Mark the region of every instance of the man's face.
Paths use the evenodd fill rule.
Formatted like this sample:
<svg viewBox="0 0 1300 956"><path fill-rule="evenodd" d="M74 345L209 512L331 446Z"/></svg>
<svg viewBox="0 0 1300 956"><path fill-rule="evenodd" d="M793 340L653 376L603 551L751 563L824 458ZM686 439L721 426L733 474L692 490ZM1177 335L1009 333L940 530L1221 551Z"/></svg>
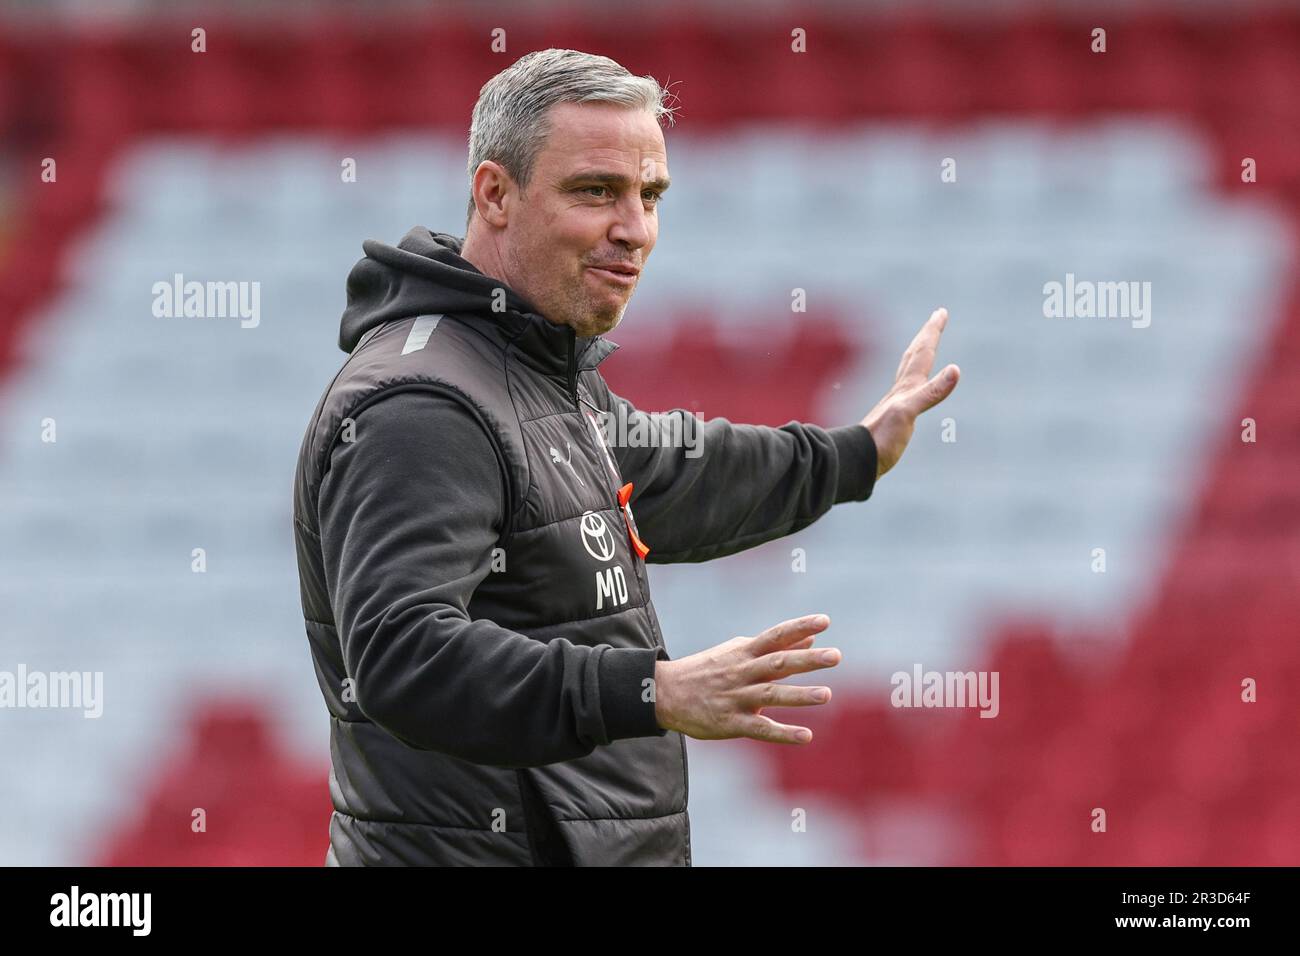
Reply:
<svg viewBox="0 0 1300 956"><path fill-rule="evenodd" d="M513 193L499 249L511 286L528 298L549 321L572 326L579 337L603 334L618 326L658 235L657 204L668 183L665 141L652 114L607 103L562 103L549 110L550 131L539 153L526 191Z"/></svg>

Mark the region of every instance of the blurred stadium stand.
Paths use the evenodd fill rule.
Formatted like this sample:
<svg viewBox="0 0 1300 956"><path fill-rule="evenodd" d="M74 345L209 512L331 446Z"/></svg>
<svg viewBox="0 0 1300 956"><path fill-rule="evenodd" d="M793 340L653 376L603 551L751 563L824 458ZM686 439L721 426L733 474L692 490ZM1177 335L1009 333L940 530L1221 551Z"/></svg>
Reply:
<svg viewBox="0 0 1300 956"><path fill-rule="evenodd" d="M802 534L708 565L652 568L656 603L675 658L802 613L826 611L846 661L829 677L834 703L796 716L816 731L811 748L690 741L691 813L697 864L1300 864L1300 641L1300 295L1295 268L1300 176L1300 12L1266 5L1143 4L1107 18L1109 53L1088 51L1092 20L1076 5L1008 4L996 14L849 13L832 3L743 16L656 3L635 20L537 4L383 18L313 3L269 24L225 12L203 16L209 52L191 54L185 16L83 20L88 4L62 4L56 25L11 2L0 20L0 404L0 669L104 671L104 716L56 710L0 710L0 864L321 864L328 825L328 726L302 631L288 513L294 458L312 407L342 358L335 343L346 274L366 237L394 242L413 224L463 233L466 127L479 85L527 50L563 45L606 54L672 85L682 114L666 135L674 181L655 253L604 369L613 387L645 408L677 407L754 423L857 421L881 396L914 329L940 303L953 314L939 358L964 369L956 395L923 421L904 461L867 504L840 508ZM999 670L1001 715L891 709L888 676L919 662L928 670ZM1042 286L1067 274L1153 283L1153 323L1042 317ZM154 318L151 285L186 278L261 282L261 321ZM791 27L808 29L808 54L789 53ZM508 30L507 54L488 52L494 26ZM1108 833L1089 832L1092 808L1107 808ZM808 314L790 314L792 288L807 290ZM58 183L39 181L42 158L57 158ZM939 183L939 160L952 156L959 181ZM1239 702L1244 677L1258 681L1259 703ZM1258 160L1259 182L1240 182L1245 156ZM808 832L791 832L793 807L808 809ZM1256 444L1239 440L1243 417L1259 423ZM340 181L342 158L357 159L358 182ZM58 443L40 441L43 418L57 420ZM1090 571L1094 547L1107 549L1107 573ZM207 573L190 572L194 547L206 549ZM791 572L792 548L805 549L807 572ZM959 440L939 441L950 416Z"/></svg>

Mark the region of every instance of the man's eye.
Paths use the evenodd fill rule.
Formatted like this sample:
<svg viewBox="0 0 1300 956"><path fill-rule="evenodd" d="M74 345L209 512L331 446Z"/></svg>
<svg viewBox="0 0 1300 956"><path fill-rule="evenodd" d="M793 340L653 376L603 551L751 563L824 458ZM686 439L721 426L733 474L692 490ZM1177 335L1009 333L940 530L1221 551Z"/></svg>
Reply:
<svg viewBox="0 0 1300 956"><path fill-rule="evenodd" d="M663 198L662 194L652 190L643 191L643 199L650 202L654 205L657 205Z"/></svg>
<svg viewBox="0 0 1300 956"><path fill-rule="evenodd" d="M594 185L592 186L582 187L583 191L589 191L593 190L602 191L607 191L608 187L601 185Z"/></svg>

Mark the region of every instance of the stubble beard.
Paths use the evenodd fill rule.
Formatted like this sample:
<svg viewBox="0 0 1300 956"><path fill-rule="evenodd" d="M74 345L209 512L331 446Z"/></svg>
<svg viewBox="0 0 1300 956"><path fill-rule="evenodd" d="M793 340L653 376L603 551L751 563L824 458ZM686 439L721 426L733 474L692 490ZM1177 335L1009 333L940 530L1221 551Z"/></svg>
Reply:
<svg viewBox="0 0 1300 956"><path fill-rule="evenodd" d="M589 337L606 334L616 328L623 318L628 304L626 299L612 312L594 307L586 297L580 294L571 303L567 324L574 328L576 336Z"/></svg>

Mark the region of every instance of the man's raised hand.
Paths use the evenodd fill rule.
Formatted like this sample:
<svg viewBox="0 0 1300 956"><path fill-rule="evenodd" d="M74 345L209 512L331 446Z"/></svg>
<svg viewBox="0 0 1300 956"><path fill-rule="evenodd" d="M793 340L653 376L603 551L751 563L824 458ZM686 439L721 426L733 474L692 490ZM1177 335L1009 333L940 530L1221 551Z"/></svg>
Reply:
<svg viewBox="0 0 1300 956"><path fill-rule="evenodd" d="M900 459L912 436L916 418L945 399L955 388L961 371L955 364L950 364L939 374L929 378L939 344L940 336L948 321L948 312L944 307L934 311L902 356L894 385L861 422L870 431L877 450L877 479L890 470Z"/></svg>

